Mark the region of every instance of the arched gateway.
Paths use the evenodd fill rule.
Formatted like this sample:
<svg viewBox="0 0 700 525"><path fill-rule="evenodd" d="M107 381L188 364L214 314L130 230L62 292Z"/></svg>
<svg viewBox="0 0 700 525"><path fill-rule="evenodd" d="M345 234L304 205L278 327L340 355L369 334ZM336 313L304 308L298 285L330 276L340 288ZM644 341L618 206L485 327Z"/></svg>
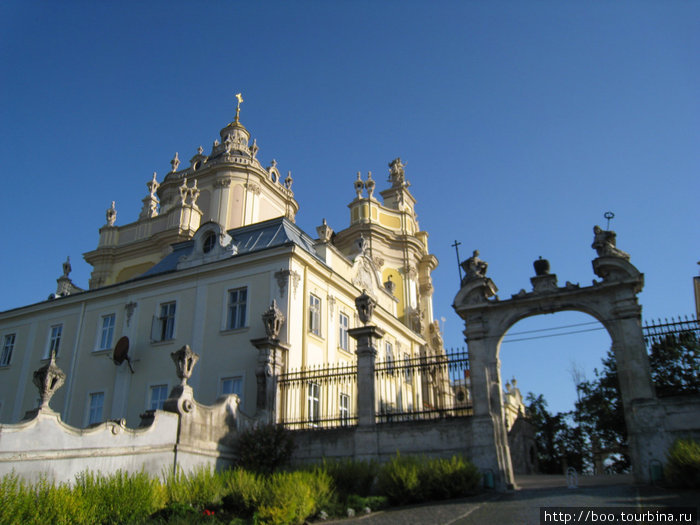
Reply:
<svg viewBox="0 0 700 525"><path fill-rule="evenodd" d="M568 282L562 287L558 286L556 275L550 274L547 261L542 259L535 264L536 276L531 279L533 289L529 292L522 290L507 300L498 300L497 289L492 280L486 276L487 263L479 259L477 251L461 265L467 271L452 306L465 323L465 334L470 358L471 382L474 414L473 429L473 455L476 464L495 473L497 486L505 488L514 482L502 409L503 405L499 353L502 339L512 325L524 318L541 314L572 310L581 311L591 315L603 324L612 339L612 348L617 361L617 368L630 446L629 450L635 477L638 481L649 480L651 460L662 460L670 438L664 430L663 411L657 401L651 379L641 323L641 307L636 296L643 289L644 277L629 261L629 255L616 248L615 232L603 230L596 225L593 246L599 256L592 261L594 273L602 279L584 287Z"/></svg>

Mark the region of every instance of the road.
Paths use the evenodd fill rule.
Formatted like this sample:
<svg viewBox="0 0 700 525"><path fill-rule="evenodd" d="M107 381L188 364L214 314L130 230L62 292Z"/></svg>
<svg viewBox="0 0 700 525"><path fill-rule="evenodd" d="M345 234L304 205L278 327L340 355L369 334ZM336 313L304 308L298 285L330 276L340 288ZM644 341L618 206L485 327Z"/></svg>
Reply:
<svg viewBox="0 0 700 525"><path fill-rule="evenodd" d="M581 478L577 488L568 488L564 476L532 476L517 479L519 489L504 494L488 493L466 499L386 510L349 520L341 520L335 523L356 523L360 525L416 525L421 524L454 525L498 524L509 525L540 525L540 507L634 507L639 512L644 507L694 506L696 510L700 503L700 493L696 491L677 491L642 485L634 485L628 477Z"/></svg>

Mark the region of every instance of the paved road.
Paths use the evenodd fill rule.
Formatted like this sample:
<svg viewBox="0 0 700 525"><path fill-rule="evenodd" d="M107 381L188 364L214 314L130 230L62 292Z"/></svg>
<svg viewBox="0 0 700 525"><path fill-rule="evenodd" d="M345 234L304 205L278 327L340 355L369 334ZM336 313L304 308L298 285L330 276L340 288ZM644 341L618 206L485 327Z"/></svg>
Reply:
<svg viewBox="0 0 700 525"><path fill-rule="evenodd" d="M428 524L451 525L501 524L506 525L540 525L539 507L612 507L681 506L700 506L700 493L689 491L678 492L649 486L639 486L631 484L629 478L617 478L581 479L578 488L568 489L565 478L557 476L538 476L518 479L519 490L503 494L490 493L467 499L382 511L350 520L342 520L338 523L365 525L409 525Z"/></svg>

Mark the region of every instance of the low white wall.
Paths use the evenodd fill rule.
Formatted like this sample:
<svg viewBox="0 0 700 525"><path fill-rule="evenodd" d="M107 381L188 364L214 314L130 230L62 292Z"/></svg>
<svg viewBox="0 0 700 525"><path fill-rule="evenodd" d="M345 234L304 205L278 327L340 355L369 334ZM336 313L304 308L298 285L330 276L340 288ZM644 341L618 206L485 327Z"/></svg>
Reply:
<svg viewBox="0 0 700 525"><path fill-rule="evenodd" d="M108 474L120 469L129 472L144 471L153 475L160 475L164 468L173 468L177 441L178 415L156 410L153 423L146 428L130 429L113 422L107 422L88 429L78 429L63 423L57 413L45 409L38 412L35 418L16 424L0 426L0 477L13 471L28 480L36 480L41 474L55 481L72 481L78 473L87 470Z"/></svg>

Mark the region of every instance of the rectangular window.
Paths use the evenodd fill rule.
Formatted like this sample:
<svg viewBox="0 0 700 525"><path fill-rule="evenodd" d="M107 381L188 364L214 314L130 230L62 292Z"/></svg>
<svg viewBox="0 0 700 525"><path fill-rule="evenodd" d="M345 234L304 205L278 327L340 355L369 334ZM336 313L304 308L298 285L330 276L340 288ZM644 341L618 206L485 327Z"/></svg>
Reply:
<svg viewBox="0 0 700 525"><path fill-rule="evenodd" d="M168 389L167 385L155 385L150 388L150 400L149 407L151 410L155 410L162 409L164 402L168 396Z"/></svg>
<svg viewBox="0 0 700 525"><path fill-rule="evenodd" d="M236 394L242 402L243 384L243 379L240 375L235 377L223 378L221 381L221 394L223 395Z"/></svg>
<svg viewBox="0 0 700 525"><path fill-rule="evenodd" d="M341 312L339 315L339 347L345 351L349 351L349 338L348 334L349 324L349 317Z"/></svg>
<svg viewBox="0 0 700 525"><path fill-rule="evenodd" d="M102 316L101 328L100 333L100 340L98 349L101 350L110 349L112 345L114 333L115 319L115 314L111 314Z"/></svg>
<svg viewBox="0 0 700 525"><path fill-rule="evenodd" d="M46 353L44 357L46 359L50 358L51 352L54 352L56 356L58 356L60 345L62 333L62 324L52 326L50 330L49 343Z"/></svg>
<svg viewBox="0 0 700 525"><path fill-rule="evenodd" d="M410 357L408 353L404 353L403 357L404 371L405 381L410 383L411 379Z"/></svg>
<svg viewBox="0 0 700 525"><path fill-rule="evenodd" d="M11 361L13 351L15 343L15 334L7 334L5 336L1 354L0 357L0 366L9 366Z"/></svg>
<svg viewBox="0 0 700 525"><path fill-rule="evenodd" d="M316 424L320 421L320 387L318 383L312 383L314 382L308 384L308 395L307 399L308 403L307 407L308 409L308 420Z"/></svg>
<svg viewBox="0 0 700 525"><path fill-rule="evenodd" d="M88 425L98 424L102 422L102 417L104 402L104 392L99 392L95 393L91 393L89 397L88 418Z"/></svg>
<svg viewBox="0 0 700 525"><path fill-rule="evenodd" d="M321 336L321 299L311 294L309 304L309 331L317 336Z"/></svg>
<svg viewBox="0 0 700 525"><path fill-rule="evenodd" d="M231 290L229 290L227 329L231 330L246 327L247 287Z"/></svg>
<svg viewBox="0 0 700 525"><path fill-rule="evenodd" d="M339 399L339 414L342 426L347 426L349 419L349 414L350 396L347 394L341 393Z"/></svg>
<svg viewBox="0 0 700 525"><path fill-rule="evenodd" d="M387 370L392 370L394 365L393 345L389 342L385 342L385 361L387 366Z"/></svg>
<svg viewBox="0 0 700 525"><path fill-rule="evenodd" d="M164 303L160 305L160 313L156 320L153 338L156 341L166 341L174 339L175 329L175 322L176 302L171 302L169 303Z"/></svg>

